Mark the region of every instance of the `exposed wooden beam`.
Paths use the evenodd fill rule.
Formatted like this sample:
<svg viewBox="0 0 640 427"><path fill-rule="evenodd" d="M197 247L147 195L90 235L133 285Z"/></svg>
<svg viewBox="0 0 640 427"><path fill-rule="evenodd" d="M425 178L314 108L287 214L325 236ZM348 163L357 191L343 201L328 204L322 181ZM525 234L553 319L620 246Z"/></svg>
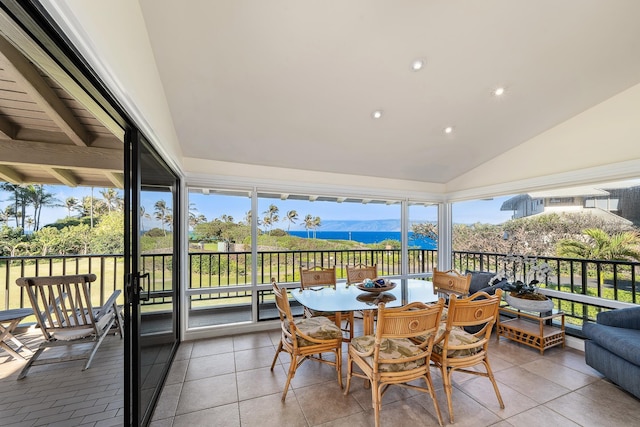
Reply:
<svg viewBox="0 0 640 427"><path fill-rule="evenodd" d="M0 141L0 162L7 164L40 165L64 169L80 168L106 170L121 172L124 166L123 151L103 148L86 147L18 140L12 141Z"/></svg>
<svg viewBox="0 0 640 427"><path fill-rule="evenodd" d="M122 189L124 188L124 174L122 173L110 172L106 172L105 174L108 179L113 183L115 187Z"/></svg>
<svg viewBox="0 0 640 427"><path fill-rule="evenodd" d="M91 96L87 92L83 86L89 86L91 83L82 76L80 78L80 83L74 78L64 69L46 52L21 27L17 25L13 18L11 17L2 10L0 10L0 28L7 39L12 41L14 46L19 46L24 55L33 63L37 64L61 87L75 99L79 102L119 140L124 142L124 128Z"/></svg>
<svg viewBox="0 0 640 427"><path fill-rule="evenodd" d="M71 110L65 105L47 83L32 63L27 60L14 46L3 37L0 37L0 64L15 80L18 84L44 111L77 146L88 146L93 137L73 114Z"/></svg>
<svg viewBox="0 0 640 427"><path fill-rule="evenodd" d="M0 178L3 180L13 184L19 184L23 182L24 177L19 173L9 166L4 165L0 165Z"/></svg>
<svg viewBox="0 0 640 427"><path fill-rule="evenodd" d="M7 139L14 139L16 136L18 130L18 126L8 120L4 117L0 116L0 137Z"/></svg>
<svg viewBox="0 0 640 427"><path fill-rule="evenodd" d="M78 179L71 171L67 169L53 168L47 167L46 169L51 175L57 179L62 183L70 187L77 187L78 183Z"/></svg>

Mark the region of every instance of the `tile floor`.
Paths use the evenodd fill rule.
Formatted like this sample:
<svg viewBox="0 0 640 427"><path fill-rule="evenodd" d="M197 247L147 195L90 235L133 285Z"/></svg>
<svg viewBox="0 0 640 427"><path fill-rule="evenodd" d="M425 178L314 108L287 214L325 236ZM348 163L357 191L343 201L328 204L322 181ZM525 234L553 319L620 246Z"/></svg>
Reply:
<svg viewBox="0 0 640 427"><path fill-rule="evenodd" d="M152 427L177 426L373 426L370 390L364 388L362 380L353 379L349 396L344 396L338 386L333 367L308 361L302 364L294 378L285 403L280 401L288 366L288 355L282 354L273 372L269 368L279 339L276 331L182 343L153 416ZM503 339L492 341L490 358L506 408L500 409L491 385L487 379L458 373L454 375L454 406L456 426L640 426L640 401L613 385L584 363L584 353L573 349L551 348L542 357L538 351ZM396 387L384 395L381 416L381 426L437 426L432 403L427 395ZM434 382L443 418L448 421L447 405L439 374L433 369Z"/></svg>
<svg viewBox="0 0 640 427"><path fill-rule="evenodd" d="M282 354L273 373L269 368L279 337L278 332L262 332L231 337L223 337L182 343L153 416L152 426L350 426L373 426L370 392L358 378L353 380L349 396L343 396L337 384L333 367L306 361L299 369L283 405L280 400L288 365L288 355ZM549 348L542 357L536 350L502 339L491 343L491 361L506 407L501 410L488 380L454 373L454 405L456 426L640 426L640 401L613 385L584 363L584 353L568 348ZM118 337L108 335L89 370L82 371L82 362L77 361L34 367L25 380L15 381L23 364L0 352L0 426L109 426L123 424L123 343ZM436 426L432 403L426 395L401 388L393 388L384 396L381 417L382 426ZM439 375L434 369L433 376L443 417L447 422L446 402Z"/></svg>

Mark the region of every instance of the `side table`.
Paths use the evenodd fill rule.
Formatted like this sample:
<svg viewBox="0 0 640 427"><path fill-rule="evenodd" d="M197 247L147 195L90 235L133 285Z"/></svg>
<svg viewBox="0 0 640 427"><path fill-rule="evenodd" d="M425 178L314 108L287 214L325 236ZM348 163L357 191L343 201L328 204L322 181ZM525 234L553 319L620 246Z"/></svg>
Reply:
<svg viewBox="0 0 640 427"><path fill-rule="evenodd" d="M545 349L559 345L565 346L565 316L564 312L555 310L550 314L535 314L532 312L526 312L507 306L501 306L499 309L499 314L507 315L514 318L506 320L501 320L499 315L496 324L497 331L496 335L498 340L502 336L519 343L538 349L543 356ZM561 326L555 326L546 324L555 318L560 318Z"/></svg>
<svg viewBox="0 0 640 427"><path fill-rule="evenodd" d="M0 347L17 359L25 359L19 352L24 351L30 354L34 353L12 334L22 319L33 314L33 310L30 308L20 308L18 309L13 309L0 311ZM15 350L7 344L10 340L17 347Z"/></svg>

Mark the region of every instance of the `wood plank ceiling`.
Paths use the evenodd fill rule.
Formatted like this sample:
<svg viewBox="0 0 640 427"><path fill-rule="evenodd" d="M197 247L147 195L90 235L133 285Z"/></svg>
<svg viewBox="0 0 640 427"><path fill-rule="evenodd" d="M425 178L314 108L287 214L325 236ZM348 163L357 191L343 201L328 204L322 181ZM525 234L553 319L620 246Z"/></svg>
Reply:
<svg viewBox="0 0 640 427"><path fill-rule="evenodd" d="M61 68L52 65L53 60L44 67L40 63L37 67L28 57L44 58L42 51L32 42L23 43L19 49L14 45L19 37L11 37L13 44L2 34L0 38L0 180L16 184L58 184L70 186L91 186L123 188L123 131L88 96Z"/></svg>

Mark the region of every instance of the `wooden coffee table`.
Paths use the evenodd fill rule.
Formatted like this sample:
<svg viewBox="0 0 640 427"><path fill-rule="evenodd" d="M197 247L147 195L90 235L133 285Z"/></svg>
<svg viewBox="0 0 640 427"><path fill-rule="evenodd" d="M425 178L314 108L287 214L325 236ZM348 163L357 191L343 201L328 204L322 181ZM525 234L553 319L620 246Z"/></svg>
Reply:
<svg viewBox="0 0 640 427"><path fill-rule="evenodd" d="M497 331L496 335L498 339L502 336L519 343L538 349L543 356L545 349L559 345L565 346L565 316L563 311L554 311L550 314L545 314L530 312L526 312L507 306L502 306L499 310L500 314L506 315L513 318L506 320L501 320L499 315L496 324ZM553 318L560 318L561 326L555 326L550 324Z"/></svg>

